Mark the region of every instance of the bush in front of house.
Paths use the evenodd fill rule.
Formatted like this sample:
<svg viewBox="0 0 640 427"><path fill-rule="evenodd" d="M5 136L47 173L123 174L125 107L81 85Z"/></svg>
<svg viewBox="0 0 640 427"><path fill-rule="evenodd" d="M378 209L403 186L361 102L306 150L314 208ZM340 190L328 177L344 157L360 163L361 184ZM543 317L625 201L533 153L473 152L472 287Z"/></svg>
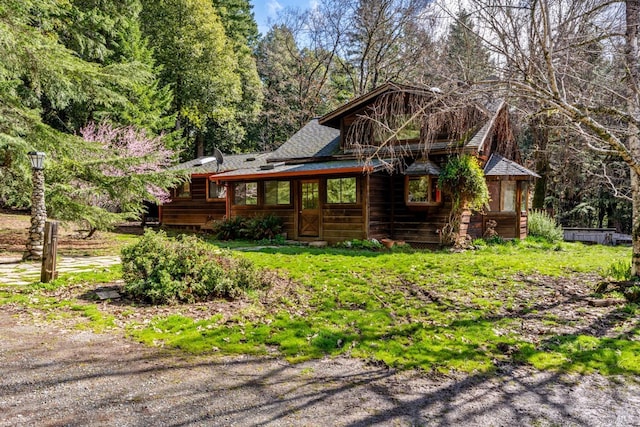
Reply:
<svg viewBox="0 0 640 427"><path fill-rule="evenodd" d="M237 215L236 217L226 218L222 220L214 222L212 229L213 233L217 239L222 240L234 240L242 238L242 232L246 227L246 219Z"/></svg>
<svg viewBox="0 0 640 427"><path fill-rule="evenodd" d="M163 231L155 232L148 229L142 238L136 244L123 248L121 255L124 284L123 291L133 299L156 304L189 303L220 297L234 298L249 289L260 287L264 285L261 272L248 260L233 257L228 251L215 250L208 244L194 236L182 235L170 239Z"/></svg>
<svg viewBox="0 0 640 427"><path fill-rule="evenodd" d="M530 211L528 215L528 232L529 236L543 238L550 242L562 241L564 237L563 230L550 215L542 211Z"/></svg>
<svg viewBox="0 0 640 427"><path fill-rule="evenodd" d="M265 215L246 218L238 216L215 222L213 226L213 232L217 239L224 240L244 239L256 241L263 240L271 240L283 232L283 222L282 218L272 214Z"/></svg>

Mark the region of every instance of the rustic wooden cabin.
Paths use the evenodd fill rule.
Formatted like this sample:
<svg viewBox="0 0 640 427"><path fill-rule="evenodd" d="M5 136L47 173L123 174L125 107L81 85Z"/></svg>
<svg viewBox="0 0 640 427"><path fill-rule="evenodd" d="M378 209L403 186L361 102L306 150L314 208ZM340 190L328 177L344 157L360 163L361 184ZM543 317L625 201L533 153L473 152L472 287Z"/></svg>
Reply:
<svg viewBox="0 0 640 427"><path fill-rule="evenodd" d="M215 188L226 188L226 213L227 217L272 214L282 217L288 238L307 241L322 240L331 243L354 239L388 238L418 245L441 244L441 230L447 222L452 203L436 186L441 168L450 156L464 153L476 156L483 165L492 200L490 210L483 214L468 215L461 231L472 237L480 237L490 228L505 238L523 238L526 234L529 184L537 175L516 162L517 153L510 129L507 105L501 102L465 103L455 108L446 107L438 91L388 83L371 92L306 125L279 148L252 164L242 163L231 170L195 175L215 184ZM207 183L195 185L192 179L192 204L201 206ZM200 211L199 216L192 215L189 224L203 223L221 215ZM421 114L419 120L410 121L418 109L429 112L427 108L433 108L433 114ZM171 219L175 224L182 221L180 212L174 210Z"/></svg>
<svg viewBox="0 0 640 427"><path fill-rule="evenodd" d="M220 185L209 179L210 176L227 171L248 167L264 163L267 153L252 154L227 155L223 157L222 162L215 156L205 156L180 164L176 168L189 170L191 177L190 181L185 182L179 187L172 190L171 201L159 207L159 221L164 226L203 229L210 227L213 221L223 219L227 214L227 190L225 185Z"/></svg>

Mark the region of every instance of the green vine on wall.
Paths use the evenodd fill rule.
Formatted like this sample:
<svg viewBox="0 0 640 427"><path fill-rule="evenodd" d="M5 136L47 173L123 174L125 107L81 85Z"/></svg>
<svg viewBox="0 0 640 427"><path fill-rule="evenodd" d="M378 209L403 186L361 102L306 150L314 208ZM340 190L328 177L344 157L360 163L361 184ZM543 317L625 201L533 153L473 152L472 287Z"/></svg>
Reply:
<svg viewBox="0 0 640 427"><path fill-rule="evenodd" d="M441 171L438 181L438 187L451 198L452 208L448 222L442 230L442 235L444 243L462 244L460 233L460 227L463 213L467 210L482 212L489 204L490 197L484 174L476 157L465 155L451 156Z"/></svg>

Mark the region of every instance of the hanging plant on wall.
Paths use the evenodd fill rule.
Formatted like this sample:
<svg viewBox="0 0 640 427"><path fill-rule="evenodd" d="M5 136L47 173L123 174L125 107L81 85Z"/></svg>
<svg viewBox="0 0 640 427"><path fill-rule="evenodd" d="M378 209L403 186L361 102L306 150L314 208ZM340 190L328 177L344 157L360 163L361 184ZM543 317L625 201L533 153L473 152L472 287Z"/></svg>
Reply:
<svg viewBox="0 0 640 427"><path fill-rule="evenodd" d="M443 242L458 245L463 244L465 236L460 236L460 227L462 223L463 215L466 211L477 211L481 212L488 207L490 197L484 174L476 158L469 155L451 156L441 171L438 181L438 187L451 198L452 207L448 222L443 228L442 233Z"/></svg>

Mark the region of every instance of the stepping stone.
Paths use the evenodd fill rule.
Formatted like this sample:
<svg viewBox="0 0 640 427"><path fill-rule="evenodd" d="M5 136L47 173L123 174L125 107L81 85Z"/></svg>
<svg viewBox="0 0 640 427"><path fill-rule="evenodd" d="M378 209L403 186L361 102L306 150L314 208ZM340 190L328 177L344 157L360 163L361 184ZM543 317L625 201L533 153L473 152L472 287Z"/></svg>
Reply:
<svg viewBox="0 0 640 427"><path fill-rule="evenodd" d="M95 292L98 297L102 300L113 299L120 299L121 297L119 293L115 290L96 290Z"/></svg>
<svg viewBox="0 0 640 427"><path fill-rule="evenodd" d="M308 246L311 247L320 248L327 247L328 243L327 241L311 241L313 242L309 242Z"/></svg>

